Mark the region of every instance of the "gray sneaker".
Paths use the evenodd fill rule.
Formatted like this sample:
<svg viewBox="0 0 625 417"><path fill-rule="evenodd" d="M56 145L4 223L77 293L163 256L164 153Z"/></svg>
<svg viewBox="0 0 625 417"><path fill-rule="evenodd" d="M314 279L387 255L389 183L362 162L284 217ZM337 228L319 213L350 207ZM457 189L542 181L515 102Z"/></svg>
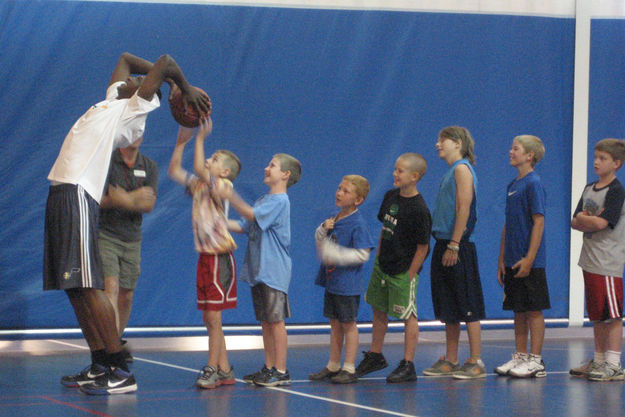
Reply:
<svg viewBox="0 0 625 417"><path fill-rule="evenodd" d="M454 372L458 371L460 368L460 364L455 364L445 359L445 357L441 357L438 361L429 368L426 368L422 373L427 376L452 376Z"/></svg>
<svg viewBox="0 0 625 417"><path fill-rule="evenodd" d="M211 366L206 366L200 371L200 375L196 381L196 386L200 388L207 389L212 389L216 388L221 385L231 385L236 383L234 374L233 367L227 372L224 372L220 369L216 370Z"/></svg>
<svg viewBox="0 0 625 417"><path fill-rule="evenodd" d="M592 369L588 374L587 379L593 381L623 381L625 378L625 376L621 367L620 364L616 366L606 362Z"/></svg>
<svg viewBox="0 0 625 417"><path fill-rule="evenodd" d="M570 375L578 377L587 378L589 373L595 368L599 367L601 365L597 363L592 359L581 363L578 367L572 368L569 370Z"/></svg>
<svg viewBox="0 0 625 417"><path fill-rule="evenodd" d="M217 386L218 378L217 370L211 366L205 366L201 371L200 369L200 374L196 380L196 386L200 388L209 389L215 388Z"/></svg>
<svg viewBox="0 0 625 417"><path fill-rule="evenodd" d="M468 360L465 363L460 369L453 373L453 378L458 379L469 379L486 378L486 371L485 366L482 360L478 358L477 362L473 363Z"/></svg>

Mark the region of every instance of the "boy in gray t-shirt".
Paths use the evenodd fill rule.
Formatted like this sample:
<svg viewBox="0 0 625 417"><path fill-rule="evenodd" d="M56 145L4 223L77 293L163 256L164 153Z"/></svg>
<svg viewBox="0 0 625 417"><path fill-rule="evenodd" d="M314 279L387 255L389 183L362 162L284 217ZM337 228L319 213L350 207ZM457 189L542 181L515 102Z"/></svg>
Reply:
<svg viewBox="0 0 625 417"><path fill-rule="evenodd" d="M622 166L625 159L625 141L616 139L605 139L596 143L594 157L594 169L600 180L586 185L571 222L571 227L584 233L582 250L578 264L583 269L587 312L592 323L595 339L595 351L593 360L577 368L570 369L570 373L575 376L581 376L593 381L603 381L624 380L624 374L620 363L622 340L623 291L623 272L625 265L625 190L616 176L616 171Z"/></svg>

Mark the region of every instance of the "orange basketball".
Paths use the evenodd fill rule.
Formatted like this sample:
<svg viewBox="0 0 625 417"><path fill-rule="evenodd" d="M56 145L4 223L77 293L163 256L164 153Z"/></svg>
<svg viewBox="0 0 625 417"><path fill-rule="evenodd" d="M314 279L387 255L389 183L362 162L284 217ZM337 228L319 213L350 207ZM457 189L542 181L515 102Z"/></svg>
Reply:
<svg viewBox="0 0 625 417"><path fill-rule="evenodd" d="M199 126L200 122L200 118L195 108L190 105L184 106L182 99L182 91L177 88L173 95L169 99L170 110L173 117L180 125L191 128ZM204 94L208 96L205 91L198 87L193 87ZM210 116L210 111L202 115L204 117Z"/></svg>

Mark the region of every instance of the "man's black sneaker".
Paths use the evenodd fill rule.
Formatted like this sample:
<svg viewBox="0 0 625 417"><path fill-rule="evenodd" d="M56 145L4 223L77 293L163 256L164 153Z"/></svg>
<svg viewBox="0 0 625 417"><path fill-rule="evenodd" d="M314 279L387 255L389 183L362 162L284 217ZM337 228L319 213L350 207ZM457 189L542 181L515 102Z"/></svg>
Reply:
<svg viewBox="0 0 625 417"><path fill-rule="evenodd" d="M97 364L91 364L85 368L79 373L74 375L64 376L61 379L61 384L67 387L72 388L80 387L80 386L93 383L97 378L103 376L107 370L104 366Z"/></svg>
<svg viewBox="0 0 625 417"><path fill-rule="evenodd" d="M264 365L263 366L259 371L258 371L254 373L250 374L244 376L243 379L244 382L249 384L253 384L255 379L271 372L272 371L266 367L268 366Z"/></svg>
<svg viewBox="0 0 625 417"><path fill-rule="evenodd" d="M331 382L335 384L347 384L354 383L358 382L358 378L355 373L351 373L343 369L335 376L330 379Z"/></svg>
<svg viewBox="0 0 625 417"><path fill-rule="evenodd" d="M266 373L254 379L254 384L259 386L268 387L273 387L281 385L290 385L291 382L289 373L287 369L284 373L278 371L274 366L270 371L270 373Z"/></svg>
<svg viewBox="0 0 625 417"><path fill-rule="evenodd" d="M82 385L79 389L83 392L90 395L108 395L130 393L137 390L137 384L133 374L131 372L127 372L119 368L109 368L103 376L99 377L91 384Z"/></svg>
<svg viewBox="0 0 625 417"><path fill-rule="evenodd" d="M380 370L386 368L388 364L384 357L381 353L369 352L362 351L364 354L364 358L356 368L356 376L360 377L375 371Z"/></svg>
<svg viewBox="0 0 625 417"><path fill-rule="evenodd" d="M402 382L413 381L417 380L417 377L413 362L402 359L397 368L385 379L389 383L395 383Z"/></svg>

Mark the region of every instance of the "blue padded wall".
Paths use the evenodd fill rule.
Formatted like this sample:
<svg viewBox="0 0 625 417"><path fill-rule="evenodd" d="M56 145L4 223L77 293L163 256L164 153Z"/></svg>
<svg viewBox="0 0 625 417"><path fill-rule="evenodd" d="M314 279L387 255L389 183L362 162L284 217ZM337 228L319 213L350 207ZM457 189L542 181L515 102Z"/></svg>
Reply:
<svg viewBox="0 0 625 417"><path fill-rule="evenodd" d="M437 158L434 145L441 127L458 124L468 127L476 139L479 219L476 237L488 318L512 317L501 309L502 291L496 281L496 266L507 184L517 174L507 163L512 137L526 132L540 136L546 144L547 156L537 167L548 192L546 235L549 258L547 270L552 300L547 317L568 316L568 260L574 45L574 19L471 14L325 10L133 3L0 0L0 66L2 115L0 122L0 168L2 175L0 209L0 328L48 328L77 327L64 293L42 291L41 277L44 210L48 184L46 177L69 127L89 106L103 98L113 66L122 52L128 51L151 60L166 52L177 60L190 82L207 90L214 104L214 131L206 149L229 148L241 158L244 167L234 186L250 203L265 192L263 169L275 152L288 152L303 161L303 179L289 190L291 205L293 275L289 294L293 315L288 323L326 322L322 315L323 290L313 284L318 264L313 243L313 229L333 211L334 193L343 174L358 173L370 179L372 191L362 207L376 239L380 228L375 215L385 191L391 187L395 157L408 150L423 154L430 167L418 187L432 208L440 179L447 166ZM130 326L167 326L202 325L195 304L195 255L190 224L190 199L165 174L178 129L165 104L149 117L142 151L159 163L160 173L157 208L145 217L142 271ZM248 285L240 283L238 308L223 315L225 324L255 324ZM418 308L421 321L433 319L428 260L419 281ZM246 240L238 236L237 261L242 262ZM371 320L370 308L362 302L359 320ZM184 164L191 169L191 156L188 148Z"/></svg>

